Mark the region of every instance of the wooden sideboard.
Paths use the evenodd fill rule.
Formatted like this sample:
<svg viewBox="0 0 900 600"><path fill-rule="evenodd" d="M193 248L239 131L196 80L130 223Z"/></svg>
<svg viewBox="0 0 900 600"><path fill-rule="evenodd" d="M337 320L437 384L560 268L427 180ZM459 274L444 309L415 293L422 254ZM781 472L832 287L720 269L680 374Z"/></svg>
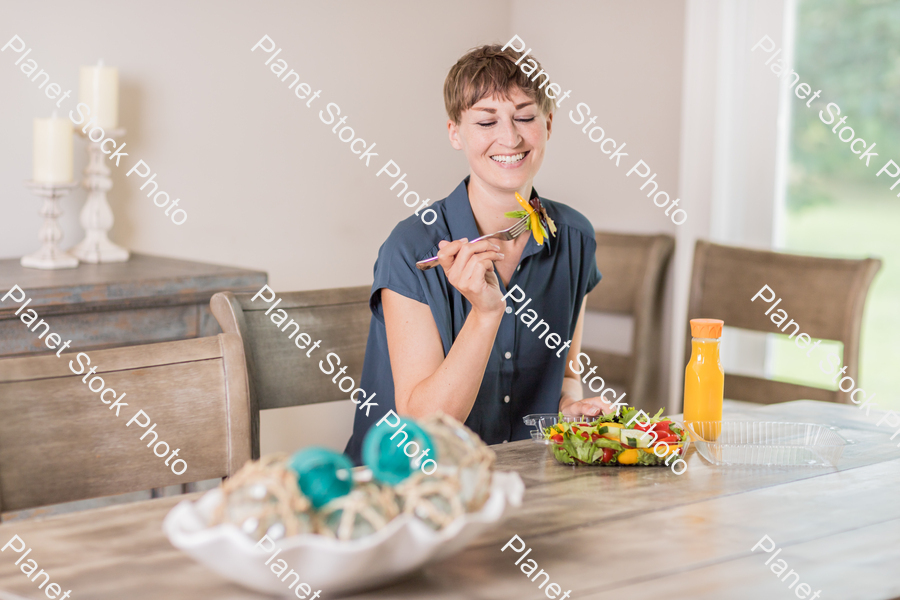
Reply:
<svg viewBox="0 0 900 600"><path fill-rule="evenodd" d="M22 268L18 259L0 260L0 298L17 284L32 300L27 308L33 309L65 340L73 340L67 352L210 336L222 332L209 310L210 297L218 291L255 292L268 281L265 272L132 253L130 261L122 263L92 264L81 263L76 269L46 271ZM21 306L10 298L0 304L0 357L52 352L14 313Z"/></svg>

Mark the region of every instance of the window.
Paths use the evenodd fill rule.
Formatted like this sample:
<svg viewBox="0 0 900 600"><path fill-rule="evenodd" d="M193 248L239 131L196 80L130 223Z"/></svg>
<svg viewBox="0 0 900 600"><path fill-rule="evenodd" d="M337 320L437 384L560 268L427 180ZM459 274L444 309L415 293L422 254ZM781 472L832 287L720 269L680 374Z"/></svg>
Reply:
<svg viewBox="0 0 900 600"><path fill-rule="evenodd" d="M789 176L785 205L776 212L776 249L794 253L853 258L876 256L884 262L870 290L864 314L861 344L860 385L870 394L877 394L879 409L900 408L900 370L895 366L900 340L900 200L896 195L900 188L889 189L895 180L875 175L890 158L900 164L900 45L900 0L800 0L797 5L794 69L821 94L809 107L795 98L791 108ZM829 378L817 366L830 350L815 352L816 362L807 358L785 336L773 335L770 341L769 373L774 379L836 388ZM852 140L845 142L837 137L844 126L852 126L855 138L863 138L878 154L868 166L849 147ZM832 102L841 108L832 125L826 125L819 117L821 110L826 121L831 119L826 107ZM847 120L833 133L833 129L842 116Z"/></svg>

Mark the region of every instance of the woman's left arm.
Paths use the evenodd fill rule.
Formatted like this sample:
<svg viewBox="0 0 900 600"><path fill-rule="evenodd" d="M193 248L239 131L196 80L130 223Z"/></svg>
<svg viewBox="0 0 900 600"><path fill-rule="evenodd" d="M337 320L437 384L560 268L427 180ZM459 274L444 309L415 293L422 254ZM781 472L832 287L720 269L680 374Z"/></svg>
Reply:
<svg viewBox="0 0 900 600"><path fill-rule="evenodd" d="M558 410L568 416L588 415L593 416L611 413L612 409L609 403L602 400L598 397L583 399L583 393L582 384L578 376L571 368L572 361L577 362L577 358L581 350L587 295L583 299L582 304L570 347L567 356L564 376Z"/></svg>

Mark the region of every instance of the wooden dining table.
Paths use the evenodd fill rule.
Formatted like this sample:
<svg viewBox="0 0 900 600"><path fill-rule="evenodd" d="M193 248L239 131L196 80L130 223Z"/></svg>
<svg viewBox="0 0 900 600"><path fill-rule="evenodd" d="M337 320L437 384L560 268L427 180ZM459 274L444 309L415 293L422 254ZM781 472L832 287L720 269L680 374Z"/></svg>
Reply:
<svg viewBox="0 0 900 600"><path fill-rule="evenodd" d="M889 428L876 425L882 413L867 415L855 406L803 400L764 406L726 400L724 418L824 424L835 427L848 442L836 467L748 467L711 465L692 448L686 457L688 469L679 476L667 467L574 467L557 464L545 446L529 440L494 446L497 470L518 472L526 486L523 505L459 554L427 567L392 585L344 597L364 599L469 600L536 600L549 597L515 563L522 556L503 546L517 535L532 551L528 554L570 598L587 600L696 599L755 600L806 597L828 600L893 599L900 595L900 449ZM30 556L76 599L246 600L272 597L233 584L173 547L162 532L162 520L176 503L197 498L195 493L0 525L0 546L17 534L33 551ZM0 598L46 598L14 563L19 556L7 550L0 557ZM783 581L771 568L781 560L799 576ZM321 599L335 597L324 590Z"/></svg>

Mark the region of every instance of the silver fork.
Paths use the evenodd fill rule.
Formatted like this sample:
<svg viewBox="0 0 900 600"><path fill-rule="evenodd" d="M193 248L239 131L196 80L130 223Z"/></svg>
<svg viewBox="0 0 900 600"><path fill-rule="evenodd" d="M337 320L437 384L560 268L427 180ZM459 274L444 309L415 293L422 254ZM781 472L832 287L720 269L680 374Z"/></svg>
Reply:
<svg viewBox="0 0 900 600"><path fill-rule="evenodd" d="M523 233L529 230L528 225L530 216L526 215L509 228L471 240L469 243L474 243L485 239L494 238L505 240L513 240ZM435 256L430 258L419 261L416 264L417 268L424 271L438 266L438 257Z"/></svg>

